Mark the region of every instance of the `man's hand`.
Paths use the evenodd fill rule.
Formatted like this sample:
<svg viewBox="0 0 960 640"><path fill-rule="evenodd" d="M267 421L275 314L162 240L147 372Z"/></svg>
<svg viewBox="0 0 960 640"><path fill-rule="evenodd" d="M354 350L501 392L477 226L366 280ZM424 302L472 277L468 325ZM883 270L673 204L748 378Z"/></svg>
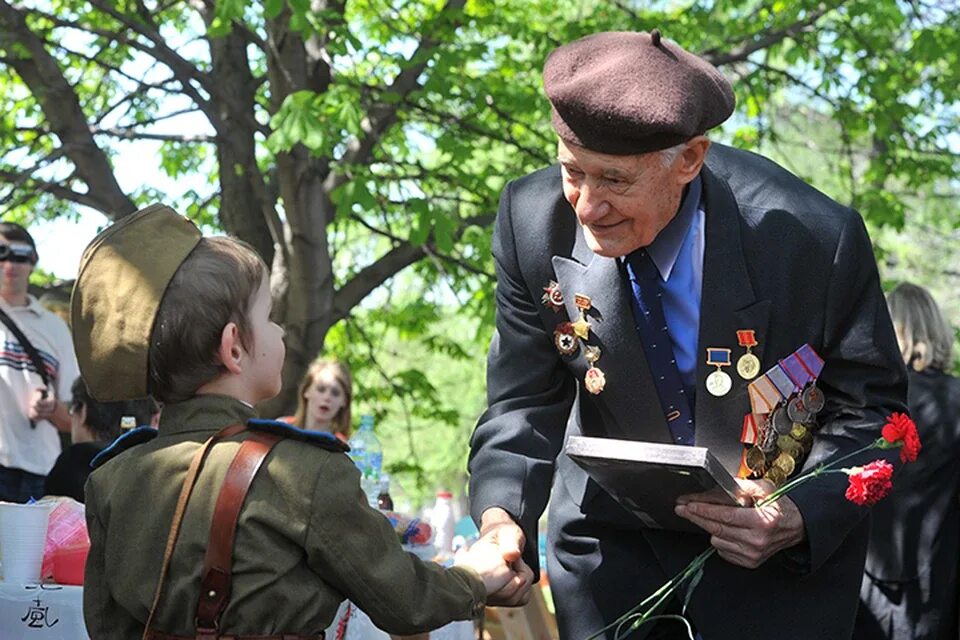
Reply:
<svg viewBox="0 0 960 640"><path fill-rule="evenodd" d="M715 547L721 557L734 564L748 568L757 568L777 552L800 543L805 539L805 529L802 515L791 499L785 495L774 503L759 507L734 507L695 501L693 496L680 496L675 512L703 529L711 535L711 545ZM767 480L756 481L740 480L741 486L756 502L773 491L773 485Z"/></svg>
<svg viewBox="0 0 960 640"><path fill-rule="evenodd" d="M57 407L57 398L45 388L38 388L33 391L28 409L28 418L33 421L48 420L54 415Z"/></svg>
<svg viewBox="0 0 960 640"><path fill-rule="evenodd" d="M482 515L480 528L481 540L496 545L504 561L516 574L505 586L488 596L488 606L523 606L529 599L533 576L532 570L522 559L522 553L525 543L525 537L522 530L504 509L493 507L486 510Z"/></svg>

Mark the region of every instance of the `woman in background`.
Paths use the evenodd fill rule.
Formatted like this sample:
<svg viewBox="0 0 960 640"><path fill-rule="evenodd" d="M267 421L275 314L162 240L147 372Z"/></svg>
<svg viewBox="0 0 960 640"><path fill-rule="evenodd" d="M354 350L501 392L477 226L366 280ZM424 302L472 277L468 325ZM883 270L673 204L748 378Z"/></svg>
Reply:
<svg viewBox="0 0 960 640"><path fill-rule="evenodd" d="M895 477L892 494L873 508L870 540L854 639L859 640L936 640L957 638L957 571L960 546L960 379L950 375L954 334L930 294L921 287L905 283L892 290L887 300L909 378L908 406L919 431L922 449L916 464L904 465Z"/></svg>
<svg viewBox="0 0 960 640"><path fill-rule="evenodd" d="M318 359L310 365L300 385L298 393L298 407L291 421L295 425L306 430L331 432L345 442L349 439L351 431L352 377L348 366L338 360Z"/></svg>

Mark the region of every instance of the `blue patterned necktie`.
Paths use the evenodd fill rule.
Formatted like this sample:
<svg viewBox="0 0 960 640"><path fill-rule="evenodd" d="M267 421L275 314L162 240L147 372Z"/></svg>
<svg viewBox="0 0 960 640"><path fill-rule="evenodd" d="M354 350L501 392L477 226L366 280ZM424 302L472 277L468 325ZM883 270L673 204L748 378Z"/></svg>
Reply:
<svg viewBox="0 0 960 640"><path fill-rule="evenodd" d="M662 302L662 291L659 274L656 266L645 249L640 249L628 255L625 261L633 292L631 299L637 330L673 440L677 444L694 445L694 423L689 401L675 359L672 340L668 332Z"/></svg>

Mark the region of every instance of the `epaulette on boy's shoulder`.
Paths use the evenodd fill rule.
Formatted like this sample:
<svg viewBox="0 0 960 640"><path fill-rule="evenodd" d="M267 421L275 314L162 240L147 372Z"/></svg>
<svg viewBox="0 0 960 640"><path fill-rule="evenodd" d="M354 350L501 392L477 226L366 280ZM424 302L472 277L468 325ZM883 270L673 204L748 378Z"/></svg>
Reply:
<svg viewBox="0 0 960 640"><path fill-rule="evenodd" d="M121 453L135 446L152 440L157 437L158 433L157 429L147 426L140 426L125 433L116 439L109 445L98 453L92 460L90 464L91 469L95 469Z"/></svg>
<svg viewBox="0 0 960 640"><path fill-rule="evenodd" d="M305 430L284 422L259 419L250 419L247 423L248 428L259 431L267 432L287 438L306 442L315 446L332 451L345 453L350 451L350 447L335 436L329 433Z"/></svg>

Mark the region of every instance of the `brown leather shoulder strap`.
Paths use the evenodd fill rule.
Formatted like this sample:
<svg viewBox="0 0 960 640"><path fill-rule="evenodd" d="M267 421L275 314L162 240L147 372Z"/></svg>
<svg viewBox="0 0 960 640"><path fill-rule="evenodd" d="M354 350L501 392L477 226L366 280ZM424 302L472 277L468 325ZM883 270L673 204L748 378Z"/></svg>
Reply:
<svg viewBox="0 0 960 640"><path fill-rule="evenodd" d="M228 603L231 589L234 540L241 509L252 482L263 461L275 445L282 437L274 434L250 431L249 436L243 443L232 461L218 496L205 555L201 590L196 612L196 631L198 640L218 637L220 618Z"/></svg>
<svg viewBox="0 0 960 640"><path fill-rule="evenodd" d="M220 440L237 434L244 430L245 426L241 424L235 424L223 428L205 441L193 458L187 472L178 500L170 528L162 562L160 575L156 586L154 598L144 629L143 640L148 639L162 593L173 552L179 533L184 513L191 493L202 465L212 445Z"/></svg>

